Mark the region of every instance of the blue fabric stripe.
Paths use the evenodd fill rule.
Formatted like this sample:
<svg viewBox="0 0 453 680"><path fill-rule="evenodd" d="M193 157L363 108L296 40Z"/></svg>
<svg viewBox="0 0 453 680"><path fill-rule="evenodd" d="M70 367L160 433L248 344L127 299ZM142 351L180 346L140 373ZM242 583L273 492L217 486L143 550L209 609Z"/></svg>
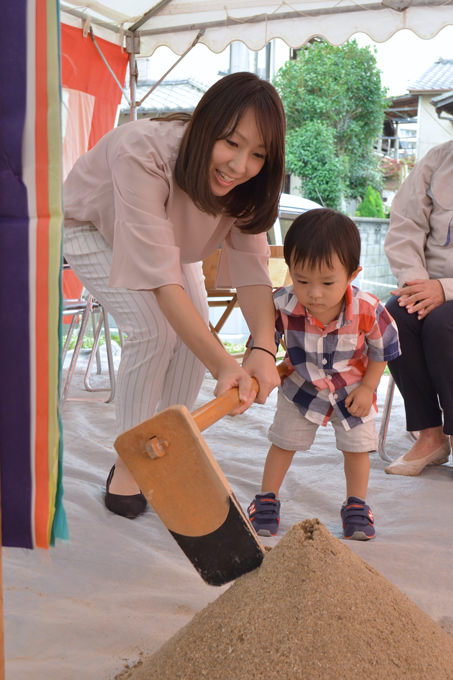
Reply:
<svg viewBox="0 0 453 680"><path fill-rule="evenodd" d="M22 145L26 100L26 0L3 3L0 27L0 43L2 47L2 58L0 62L0 89L1 93L0 124L0 351L1 370L0 393L1 479L2 521L3 545L32 548L31 507L30 428L29 305L29 267L28 254L29 228L27 194L22 178Z"/></svg>

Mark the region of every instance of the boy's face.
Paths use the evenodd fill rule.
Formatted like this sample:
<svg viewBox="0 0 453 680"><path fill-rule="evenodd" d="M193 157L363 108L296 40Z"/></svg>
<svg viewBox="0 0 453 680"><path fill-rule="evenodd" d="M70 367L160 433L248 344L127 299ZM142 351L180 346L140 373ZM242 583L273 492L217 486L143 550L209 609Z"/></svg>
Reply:
<svg viewBox="0 0 453 680"><path fill-rule="evenodd" d="M348 286L361 270L361 266L349 276L345 267L340 261L337 255L333 254L330 268L325 261L314 267L308 267L306 263L299 263L289 268L294 287L294 292L300 303L307 308L310 314L326 325L338 317L341 310L345 293Z"/></svg>

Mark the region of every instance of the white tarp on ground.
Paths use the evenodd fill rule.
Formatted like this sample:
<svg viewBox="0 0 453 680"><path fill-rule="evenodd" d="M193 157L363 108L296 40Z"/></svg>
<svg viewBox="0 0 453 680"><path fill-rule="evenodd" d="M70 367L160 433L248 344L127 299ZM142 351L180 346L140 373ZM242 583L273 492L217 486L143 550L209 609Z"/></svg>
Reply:
<svg viewBox="0 0 453 680"><path fill-rule="evenodd" d="M111 514L102 503L106 475L113 461L114 405L90 401L67 401L63 407L65 508L68 516L70 543L45 552L3 549L7 679L25 680L111 680L128 664L133 665L145 653L153 652L228 586L217 588L205 584L155 514L150 509L134 522ZM373 453L368 500L375 514L377 539L366 543L351 541L345 543L404 592L443 627L453 633L453 582L451 575L453 560L453 463L428 469L418 478L391 476L384 474L385 463ZM323 427L310 453L297 453L281 492L282 505L281 536L300 520L318 517L337 539L341 537L339 509L344 497L343 455L335 449L333 431ZM223 419L204 432L205 438L244 508L258 490L268 445L266 433L273 414L276 398L275 391L264 406L255 405L243 416ZM390 421L387 451L393 457L399 456L411 445L405 431L402 399L397 393ZM81 373L75 375L69 396L88 399L93 396L81 390ZM207 375L197 404L211 400L214 381ZM381 407L387 382L383 378L378 401ZM278 538L264 540L271 546Z"/></svg>
<svg viewBox="0 0 453 680"><path fill-rule="evenodd" d="M61 4L62 20L81 25L81 17L92 18L94 33L116 42L122 42L124 30L133 29L140 37L140 56L150 56L157 47L164 45L181 55L201 33L198 41L214 52L221 52L231 41L242 40L251 50L260 50L273 38L280 38L293 48L300 47L314 36L322 36L335 45L341 44L357 32L364 32L377 42L383 42L401 29L410 29L423 38L433 38L443 27L453 24L453 0L330 0L212 0L208 2L196 0L162 0L158 2L150 0L105 0L101 2L86 0L63 0Z"/></svg>

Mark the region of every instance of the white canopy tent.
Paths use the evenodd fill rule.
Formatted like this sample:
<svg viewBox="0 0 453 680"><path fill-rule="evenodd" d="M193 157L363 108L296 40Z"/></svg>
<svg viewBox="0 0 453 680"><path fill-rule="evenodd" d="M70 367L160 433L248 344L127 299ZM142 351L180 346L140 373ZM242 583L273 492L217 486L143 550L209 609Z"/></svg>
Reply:
<svg viewBox="0 0 453 680"><path fill-rule="evenodd" d="M137 78L136 57L150 57L158 47L166 46L178 55L184 55L197 43L203 44L216 53L222 52L232 41L240 41L253 51L260 50L273 39L280 38L293 48L298 48L315 36L323 37L332 44L340 45L357 32L365 33L376 42L384 42L401 29L409 29L424 39L433 38L442 28L453 24L453 0L317 0L276 1L272 0L162 0L150 4L152 0L128 0L126 14L123 0L106 0L102 3L95 0L64 0L60 5L61 21L80 27L95 40L96 36L122 46L129 53L131 118L136 118L136 84Z"/></svg>
<svg viewBox="0 0 453 680"><path fill-rule="evenodd" d="M282 38L290 47L298 48L314 36L321 36L333 44L341 44L357 32L364 32L377 42L383 42L402 29L410 29L422 38L431 39L445 26L453 24L453 0L310 0L277 1L273 0L163 0L153 3L149 0L128 0L126 14L123 0L106 0L102 3L88 0L65 0L60 4L64 21L68 14L91 22L95 34L112 39L113 34L119 42L130 34L140 37L139 56L149 56L160 46L165 45L179 55L184 53L196 39L214 52L220 52L233 41L243 41L251 50L260 50L273 38Z"/></svg>

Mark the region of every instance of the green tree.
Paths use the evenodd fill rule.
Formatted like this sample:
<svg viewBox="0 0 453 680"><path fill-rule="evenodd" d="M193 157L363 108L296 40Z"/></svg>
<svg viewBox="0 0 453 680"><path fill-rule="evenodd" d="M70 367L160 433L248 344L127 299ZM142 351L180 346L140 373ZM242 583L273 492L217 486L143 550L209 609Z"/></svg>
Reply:
<svg viewBox="0 0 453 680"><path fill-rule="evenodd" d="M287 62L276 75L274 83L281 96L285 108L288 129L287 144L287 157L288 169L300 176L306 197L336 208L337 193L354 198L363 196L368 185L380 189L380 176L373 148L375 141L382 132L386 92L382 85L374 54L369 47L360 48L354 39L338 47L323 41L317 41L304 47L298 54L297 59ZM332 148L335 162L324 168L320 165L310 178L306 174L308 167L312 173L315 168L301 155L307 153L307 146L299 147L301 139L308 141L301 131L311 123L312 135L309 155L321 159L327 138L332 140L332 147L327 153L331 158ZM323 196L320 186L329 188L329 196ZM333 192L332 186L335 182L338 188ZM295 171L297 166L302 175Z"/></svg>
<svg viewBox="0 0 453 680"><path fill-rule="evenodd" d="M340 207L343 187L341 179L342 175L341 163L336 154L334 134L332 129L321 121L308 121L303 127L287 131L286 167L288 171L293 173L301 179L303 196L335 209Z"/></svg>

